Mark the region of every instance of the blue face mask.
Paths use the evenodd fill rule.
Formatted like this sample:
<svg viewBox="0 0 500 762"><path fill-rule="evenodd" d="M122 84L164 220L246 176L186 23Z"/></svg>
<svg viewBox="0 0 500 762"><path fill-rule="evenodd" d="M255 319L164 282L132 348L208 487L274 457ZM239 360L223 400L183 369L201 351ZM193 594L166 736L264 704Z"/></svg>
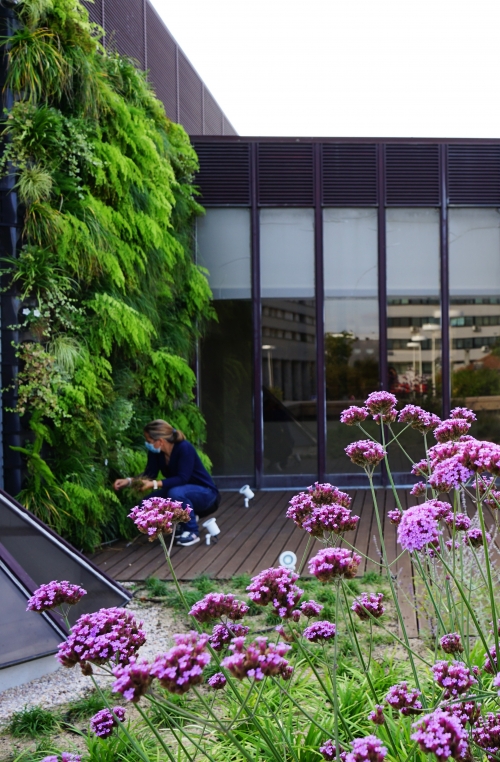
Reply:
<svg viewBox="0 0 500 762"><path fill-rule="evenodd" d="M158 454L161 452L161 448L156 448L149 442L145 441L145 446L148 451Z"/></svg>

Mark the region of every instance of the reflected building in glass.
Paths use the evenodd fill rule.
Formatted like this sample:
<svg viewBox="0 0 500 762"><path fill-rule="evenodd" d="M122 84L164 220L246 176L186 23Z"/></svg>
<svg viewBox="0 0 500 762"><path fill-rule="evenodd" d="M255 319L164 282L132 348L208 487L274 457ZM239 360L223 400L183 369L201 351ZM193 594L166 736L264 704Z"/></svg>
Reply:
<svg viewBox="0 0 500 762"><path fill-rule="evenodd" d="M199 351L199 395L208 430L208 452L214 464L214 474L221 486L241 486L243 479L258 487L295 487L327 479L345 487L361 485L365 479L344 455L346 445L364 434L340 424L340 412L351 404L360 404L373 389L388 389L404 404L412 402L441 415L461 404L474 408L479 418L472 433L500 441L500 141L353 141L298 139L196 138L201 167L198 179L207 213L197 225L198 262L208 269L218 321L210 325ZM403 437L409 459L397 453L396 480L406 485L415 443L410 429ZM368 423L372 435L379 436L377 425ZM383 485L385 476L379 470L376 479Z"/></svg>

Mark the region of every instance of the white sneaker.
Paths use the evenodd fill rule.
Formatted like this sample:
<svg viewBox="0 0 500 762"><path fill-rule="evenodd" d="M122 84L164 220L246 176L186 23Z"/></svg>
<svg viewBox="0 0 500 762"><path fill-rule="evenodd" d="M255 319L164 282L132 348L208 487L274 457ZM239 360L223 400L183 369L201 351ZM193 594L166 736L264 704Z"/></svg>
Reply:
<svg viewBox="0 0 500 762"><path fill-rule="evenodd" d="M176 545L183 546L187 547L195 544L200 542L200 537L192 532L184 531L176 541Z"/></svg>

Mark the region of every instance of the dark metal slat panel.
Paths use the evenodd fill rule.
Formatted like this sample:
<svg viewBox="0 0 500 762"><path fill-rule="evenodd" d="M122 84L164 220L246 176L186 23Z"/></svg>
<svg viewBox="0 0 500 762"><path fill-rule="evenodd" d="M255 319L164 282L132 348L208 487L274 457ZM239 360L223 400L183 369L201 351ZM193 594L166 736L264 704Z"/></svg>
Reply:
<svg viewBox="0 0 500 762"><path fill-rule="evenodd" d="M149 80L159 99L163 102L168 117L173 121L177 121L178 117L177 110L176 46L175 41L149 1L146 6L147 41Z"/></svg>
<svg viewBox="0 0 500 762"><path fill-rule="evenodd" d="M278 144L260 143L258 147L258 204L264 206L280 205L309 206L314 206L313 159L312 144L304 144L284 143Z"/></svg>
<svg viewBox="0 0 500 762"><path fill-rule="evenodd" d="M117 51L138 61L141 67L145 69L144 30L144 7L143 0L128 0L124 2L120 0L105 0L105 12L106 42L108 47L116 47Z"/></svg>
<svg viewBox="0 0 500 762"><path fill-rule="evenodd" d="M211 144L194 141L194 147L198 155L200 165L200 169L195 179L196 184L200 187L202 194L200 201L203 205L221 206L225 205L250 206L250 152L248 143L223 143Z"/></svg>
<svg viewBox="0 0 500 762"><path fill-rule="evenodd" d="M479 145L453 144L448 146L448 172L449 204L460 205L500 206L500 145Z"/></svg>
<svg viewBox="0 0 500 762"><path fill-rule="evenodd" d="M376 144L353 144L344 143L340 144L323 144L322 179L322 202L324 206L375 206L377 202Z"/></svg>
<svg viewBox="0 0 500 762"><path fill-rule="evenodd" d="M439 152L438 145L427 144L415 145L393 144L388 143L386 147L386 205L391 206L407 207L414 206L439 206L440 202L439 179Z"/></svg>
<svg viewBox="0 0 500 762"><path fill-rule="evenodd" d="M189 134L203 134L202 113L202 82L183 52L179 50L178 58L179 72L179 84L180 108L179 121L184 127Z"/></svg>
<svg viewBox="0 0 500 762"><path fill-rule="evenodd" d="M93 2L86 2L83 0L83 6L87 9L89 13L89 17L91 21L100 25L103 26L103 4L104 0L96 0Z"/></svg>

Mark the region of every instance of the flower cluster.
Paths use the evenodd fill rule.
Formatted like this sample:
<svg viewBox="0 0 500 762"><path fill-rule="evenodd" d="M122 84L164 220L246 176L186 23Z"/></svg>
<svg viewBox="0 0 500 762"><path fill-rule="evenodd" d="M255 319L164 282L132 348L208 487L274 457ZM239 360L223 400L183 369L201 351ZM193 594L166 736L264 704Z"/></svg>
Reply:
<svg viewBox="0 0 500 762"><path fill-rule="evenodd" d="M230 594L214 593L209 593L201 600L194 604L189 613L192 616L200 623L204 623L224 617L234 621L241 619L245 616L249 609L247 604L236 599L234 595Z"/></svg>
<svg viewBox="0 0 500 762"><path fill-rule="evenodd" d="M481 547L484 543L483 540L484 540L482 532L480 528L471 528L466 534L464 538L465 544L469 545L475 548ZM486 532L486 540L489 544L491 541L491 536Z"/></svg>
<svg viewBox="0 0 500 762"><path fill-rule="evenodd" d="M379 464L381 460L385 457L386 452L380 444L371 440L359 440L348 445L344 450L353 463L367 469L372 469Z"/></svg>
<svg viewBox="0 0 500 762"><path fill-rule="evenodd" d="M212 634L209 639L209 642L212 648L216 651L222 651L226 645L228 645L234 637L246 636L249 631L249 627L238 624L234 624L227 626L224 624L218 624L213 627Z"/></svg>
<svg viewBox="0 0 500 762"><path fill-rule="evenodd" d="M387 750L376 736L370 735L366 737L354 739L351 744L352 752L340 752L340 762L383 762L387 754ZM319 749L324 759L330 762L337 759L335 743L332 739L328 739Z"/></svg>
<svg viewBox="0 0 500 762"><path fill-rule="evenodd" d="M435 663L432 668L433 676L438 685L444 690L443 698L446 700L451 698L455 698L461 694L467 692L477 681L473 676L470 669L464 663L457 661L450 663L444 659Z"/></svg>
<svg viewBox="0 0 500 762"><path fill-rule="evenodd" d="M364 407L351 406L345 410L341 413L340 418L341 423L348 425L356 425L362 423L368 417L369 413L368 409Z"/></svg>
<svg viewBox="0 0 500 762"><path fill-rule="evenodd" d="M97 736L103 738L107 738L112 734L113 730L118 724L118 722L123 722L125 718L125 708L118 706L113 708L112 712L107 708L102 709L93 716L90 721L90 727L92 732Z"/></svg>
<svg viewBox="0 0 500 762"><path fill-rule="evenodd" d="M333 740L329 739L323 745L319 747L319 751L327 762L337 761L337 757L335 744ZM345 762L346 752L341 752L339 756L340 762Z"/></svg>
<svg viewBox="0 0 500 762"><path fill-rule="evenodd" d="M410 494L411 494L418 497L426 494L427 485L423 482L417 482L412 488L410 492Z"/></svg>
<svg viewBox="0 0 500 762"><path fill-rule="evenodd" d="M404 716L419 713L423 707L418 697L422 694L416 689L409 690L406 680L391 687L388 692L385 700L393 709L398 711Z"/></svg>
<svg viewBox="0 0 500 762"><path fill-rule="evenodd" d="M142 622L138 623L132 614L124 609L116 608L102 608L98 612L82 615L71 629L70 635L66 641L58 646L59 652L57 657L63 666L72 667L79 663L84 667L87 662L98 665L111 661L117 664L127 664L146 640L146 635L142 628Z"/></svg>
<svg viewBox="0 0 500 762"><path fill-rule="evenodd" d="M393 394L383 391L376 391L369 394L365 402L366 407L372 416L377 415L387 415L393 411L397 404L397 399Z"/></svg>
<svg viewBox="0 0 500 762"><path fill-rule="evenodd" d="M335 625L326 620L322 620L314 623L306 628L303 632L303 637L311 642L315 642L332 640L336 634L336 629Z"/></svg>
<svg viewBox="0 0 500 762"><path fill-rule="evenodd" d="M385 723L384 706L379 704L375 705L375 709L370 712L367 718L372 722L377 725L381 725Z"/></svg>
<svg viewBox="0 0 500 762"><path fill-rule="evenodd" d="M282 618L291 618L304 591L294 584L299 575L290 570L280 567L265 569L252 579L251 583L247 588L249 598L257 604L264 606L271 603L276 614Z"/></svg>
<svg viewBox="0 0 500 762"><path fill-rule="evenodd" d="M217 672L213 676L209 678L207 682L210 687L215 690L219 690L224 688L227 682L225 675L221 672Z"/></svg>
<svg viewBox="0 0 500 762"><path fill-rule="evenodd" d="M471 520L467 515L462 513L454 514L450 511L444 519L445 523L450 526L454 526L457 531L467 531L471 526Z"/></svg>
<svg viewBox="0 0 500 762"><path fill-rule="evenodd" d="M122 694L126 700L136 703L147 691L152 681L152 676L150 672L150 665L146 660L136 661L133 658L129 663L123 666L118 666L113 669L113 674L117 678L112 688L113 692Z"/></svg>
<svg viewBox="0 0 500 762"><path fill-rule="evenodd" d="M398 527L398 541L404 549L411 552L415 550L421 551L425 546L437 544L440 532L438 526L436 501L428 501L411 507L405 511Z"/></svg>
<svg viewBox="0 0 500 762"><path fill-rule="evenodd" d="M461 723L464 728L468 722L471 726L475 724L480 716L481 710L481 704L471 701L465 701L463 702L440 706L443 711L456 717Z"/></svg>
<svg viewBox="0 0 500 762"><path fill-rule="evenodd" d="M250 678L259 681L268 676L280 676L284 679L290 679L293 669L284 656L292 647L285 643L274 644L264 637L259 637L253 642L247 645L243 636L234 639L229 648L233 653L222 661L222 666L228 669L238 679Z"/></svg>
<svg viewBox="0 0 500 762"><path fill-rule="evenodd" d="M61 757L54 755L50 755L43 758L40 762L81 762L81 755L75 753L67 752L62 752Z"/></svg>
<svg viewBox="0 0 500 762"><path fill-rule="evenodd" d="M352 517L349 509L352 500L348 495L329 483L321 484L317 482L308 488L307 492L302 492L292 498L286 515L300 528L306 529L309 533L321 536L324 530L335 531L346 531L355 527L359 517ZM330 529L333 524L336 528Z"/></svg>
<svg viewBox="0 0 500 762"><path fill-rule="evenodd" d="M388 511L387 515L389 519L391 524L397 525L400 523L403 516L403 513L399 509L396 509Z"/></svg>
<svg viewBox="0 0 500 762"><path fill-rule="evenodd" d="M455 632L444 635L440 640L440 645L442 649L445 653L452 654L456 653L463 652L464 648L461 641L461 637L459 633Z"/></svg>
<svg viewBox="0 0 500 762"><path fill-rule="evenodd" d="M62 605L76 605L86 593L86 590L79 586L64 580L59 582L54 580L46 584L41 585L28 600L27 611L34 611L40 613L50 610Z"/></svg>
<svg viewBox="0 0 500 762"><path fill-rule="evenodd" d="M442 422L434 431L434 435L438 443L442 443L459 440L459 438L467 433L471 425L467 420L459 418L449 418Z"/></svg>
<svg viewBox="0 0 500 762"><path fill-rule="evenodd" d="M159 680L160 684L170 692L181 695L185 693L192 687L201 683L203 670L212 659L206 648L208 640L208 635L200 635L193 630L186 634L174 635L175 646L165 653L157 656L150 670L150 674Z"/></svg>
<svg viewBox="0 0 500 762"><path fill-rule="evenodd" d="M300 608L301 612L308 618L316 616L322 611L324 607L318 603L313 600L309 600L301 603Z"/></svg>
<svg viewBox="0 0 500 762"><path fill-rule="evenodd" d="M449 418L454 419L461 419L465 420L471 424L477 420L475 413L471 410L465 407L456 407L451 410Z"/></svg>
<svg viewBox="0 0 500 762"><path fill-rule="evenodd" d="M438 710L423 717L414 725L417 729L410 737L416 741L424 753L433 753L439 762L445 762L451 758L457 760L464 760L468 751L467 734L458 718L454 715Z"/></svg>
<svg viewBox="0 0 500 762"><path fill-rule="evenodd" d="M384 597L383 593L362 593L359 597L355 599L351 607L352 610L357 614L360 619L365 620L369 619L371 617L378 618L382 616L386 608L381 604Z"/></svg>
<svg viewBox="0 0 500 762"><path fill-rule="evenodd" d="M429 476L430 473L428 460L423 459L416 463L412 465L411 473L419 477L424 476Z"/></svg>
<svg viewBox="0 0 500 762"><path fill-rule="evenodd" d="M182 502L160 497L154 497L145 500L138 506L134 507L128 516L133 520L140 532L147 534L150 541L152 541L161 535L172 533L174 524L176 523L189 521L191 510L190 506L183 508Z"/></svg>
<svg viewBox="0 0 500 762"><path fill-rule="evenodd" d="M455 456L435 462L432 473L429 479L429 483L433 488L439 492L448 492L452 489L458 489L470 479L473 474L470 468L464 466L459 456Z"/></svg>
<svg viewBox="0 0 500 762"><path fill-rule="evenodd" d="M400 411L398 419L399 423L409 424L412 428L424 433L426 433L438 427L442 420L436 415L428 412L418 406L412 405L407 405Z"/></svg>
<svg viewBox="0 0 500 762"><path fill-rule="evenodd" d="M473 739L476 744L486 752L488 760L497 760L500 749L500 714L495 714L491 712L477 720L477 725L472 732Z"/></svg>
<svg viewBox="0 0 500 762"><path fill-rule="evenodd" d="M361 559L359 555L345 548L323 548L315 556L310 559L308 566L310 573L314 575L320 581L325 582L338 577L343 577L350 579L355 578Z"/></svg>
<svg viewBox="0 0 500 762"><path fill-rule="evenodd" d="M496 650L495 646L489 646L489 652L485 654L485 660L483 666L483 670L488 673L492 674L496 674L499 670L498 669L497 661ZM493 664L491 663L493 659Z"/></svg>

